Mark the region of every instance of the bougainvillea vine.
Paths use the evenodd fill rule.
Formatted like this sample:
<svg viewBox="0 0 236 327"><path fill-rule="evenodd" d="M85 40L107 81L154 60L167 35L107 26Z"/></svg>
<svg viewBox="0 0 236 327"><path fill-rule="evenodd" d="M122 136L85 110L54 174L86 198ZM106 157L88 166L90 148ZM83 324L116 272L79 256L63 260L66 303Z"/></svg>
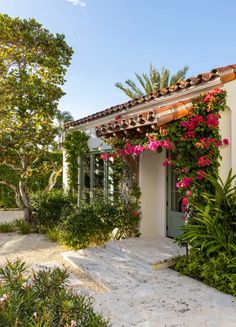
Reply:
<svg viewBox="0 0 236 327"><path fill-rule="evenodd" d="M199 191L195 186L197 182L201 181L205 178L206 174L217 175L218 171L220 155L220 147L229 145L229 140L221 138L219 127L220 111L224 111L226 104L226 91L218 88L209 92L203 93L193 101L193 107L191 112L188 116L172 122L156 131L155 131L131 138L128 136L120 138L111 137L108 141L112 146L114 151L110 153L105 153L101 155L101 159L108 160L111 156L115 159L119 156L123 157L128 155L137 156L146 151L162 152L166 148L168 156L163 163L164 167L168 165L173 166L178 177L178 181L176 185L182 197L182 211L186 213L188 212L190 198ZM204 187L207 187L207 183L204 183Z"/></svg>

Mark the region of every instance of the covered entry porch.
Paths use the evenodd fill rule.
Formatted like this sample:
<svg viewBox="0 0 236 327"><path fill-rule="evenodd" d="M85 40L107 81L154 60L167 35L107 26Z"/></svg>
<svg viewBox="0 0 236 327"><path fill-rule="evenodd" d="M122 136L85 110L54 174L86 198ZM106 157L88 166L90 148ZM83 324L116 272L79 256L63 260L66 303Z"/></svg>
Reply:
<svg viewBox="0 0 236 327"><path fill-rule="evenodd" d="M176 178L174 171L171 167L164 167L163 163L166 157L166 150L161 153L149 152L144 152L140 155L139 162L139 184L141 192L141 201L142 217L140 227L140 232L143 237L153 237L157 236L166 237L175 237L181 233L181 228L184 224L184 220L182 218L183 214L181 211L181 201L176 186Z"/></svg>

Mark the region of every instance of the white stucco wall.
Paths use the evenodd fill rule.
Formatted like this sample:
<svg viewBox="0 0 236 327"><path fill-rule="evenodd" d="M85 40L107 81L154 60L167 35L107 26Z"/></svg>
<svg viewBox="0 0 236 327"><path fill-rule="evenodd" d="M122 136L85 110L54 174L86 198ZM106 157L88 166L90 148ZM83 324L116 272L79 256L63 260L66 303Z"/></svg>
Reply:
<svg viewBox="0 0 236 327"><path fill-rule="evenodd" d="M144 237L156 236L158 235L162 236L166 236L166 168L161 164L165 159L165 151L159 154L151 152L144 152L140 157L140 186L142 194L141 198L142 218L140 228L141 235Z"/></svg>
<svg viewBox="0 0 236 327"><path fill-rule="evenodd" d="M223 181L225 181L232 164L232 159L231 161L232 153L232 137L231 116L231 111L229 107L228 106L224 112L220 112L221 117L219 126L220 128L220 133L222 137L222 140L226 138L229 140L229 145L223 145L220 149L220 153L222 158L220 162L219 173L220 176Z"/></svg>
<svg viewBox="0 0 236 327"><path fill-rule="evenodd" d="M221 114L223 119L221 123L222 135L223 138L228 136L230 143L229 148L225 147L222 148L222 152L223 160L221 167L221 173L223 178L227 174L230 168L232 168L234 174L236 174L236 80L234 80L224 85L227 92L227 105L229 109L224 113ZM228 121L230 117L230 122Z"/></svg>

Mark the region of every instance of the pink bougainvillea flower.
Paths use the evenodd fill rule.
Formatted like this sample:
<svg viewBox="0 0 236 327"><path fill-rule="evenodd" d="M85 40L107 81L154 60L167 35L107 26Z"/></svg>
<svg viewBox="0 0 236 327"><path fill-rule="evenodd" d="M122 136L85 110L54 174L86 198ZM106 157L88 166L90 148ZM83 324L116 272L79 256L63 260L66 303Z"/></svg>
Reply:
<svg viewBox="0 0 236 327"><path fill-rule="evenodd" d="M184 215L180 218L185 221L187 220L187 216L185 215Z"/></svg>
<svg viewBox="0 0 236 327"><path fill-rule="evenodd" d="M191 184L193 180L194 179L190 176L191 177L183 177L182 180L182 185L184 188L188 188Z"/></svg>
<svg viewBox="0 0 236 327"><path fill-rule="evenodd" d="M225 91L221 89L217 88L213 89L212 91L208 92L205 98L204 97L204 102L207 103L211 100L212 97L220 93L225 93Z"/></svg>
<svg viewBox="0 0 236 327"><path fill-rule="evenodd" d="M181 187L182 183L180 181L176 183L176 187L179 188Z"/></svg>
<svg viewBox="0 0 236 327"><path fill-rule="evenodd" d="M176 187L178 188L182 187L184 188L188 188L190 187L192 182L193 182L193 178L191 176L189 177L183 177L180 181L176 183Z"/></svg>
<svg viewBox="0 0 236 327"><path fill-rule="evenodd" d="M192 195L192 192L189 190L186 191L186 196L189 197L193 196Z"/></svg>
<svg viewBox="0 0 236 327"><path fill-rule="evenodd" d="M135 145L133 149L133 153L136 157L137 156L144 151L145 151L146 147L145 149L145 146L139 145Z"/></svg>
<svg viewBox="0 0 236 327"><path fill-rule="evenodd" d="M225 145L229 145L229 140L226 138L223 139L223 144Z"/></svg>
<svg viewBox="0 0 236 327"><path fill-rule="evenodd" d="M190 121L186 121L180 122L180 124L181 126L186 128L188 130L194 130L195 128L195 124L194 120L188 120Z"/></svg>
<svg viewBox="0 0 236 327"><path fill-rule="evenodd" d="M197 173L197 179L199 180L203 180L201 179L205 178L206 174L207 173L201 170L198 170Z"/></svg>
<svg viewBox="0 0 236 327"><path fill-rule="evenodd" d="M194 115L192 118L192 122L193 122L198 126L199 126L203 123L204 119L202 115Z"/></svg>
<svg viewBox="0 0 236 327"><path fill-rule="evenodd" d="M205 165L205 159L203 156L199 158L198 163L199 166L204 167Z"/></svg>
<svg viewBox="0 0 236 327"><path fill-rule="evenodd" d="M157 149L160 145L160 141L155 140L151 140L150 138L148 145L147 146L147 150L156 151Z"/></svg>
<svg viewBox="0 0 236 327"><path fill-rule="evenodd" d="M211 164L211 160L209 159L205 159L205 166L209 166Z"/></svg>
<svg viewBox="0 0 236 327"><path fill-rule="evenodd" d="M219 116L215 114L209 114L206 119L206 122L208 126L210 129L217 128L218 128L219 122Z"/></svg>
<svg viewBox="0 0 236 327"><path fill-rule="evenodd" d="M204 102L207 103L210 101L211 97L212 96L208 94L204 99Z"/></svg>
<svg viewBox="0 0 236 327"><path fill-rule="evenodd" d="M167 157L169 158L166 158L164 162L162 163L165 168L167 165L172 166L175 164L171 161L171 157Z"/></svg>
<svg viewBox="0 0 236 327"><path fill-rule="evenodd" d="M110 153L103 153L101 154L100 155L100 159L104 160L105 161L109 160L110 155L108 154Z"/></svg>
<svg viewBox="0 0 236 327"><path fill-rule="evenodd" d="M198 165L202 167L209 166L211 164L211 160L207 158L206 159L203 155L202 157L200 157L198 161Z"/></svg>
<svg viewBox="0 0 236 327"><path fill-rule="evenodd" d="M187 131L185 134L186 137L189 138L195 138L195 136L196 136L194 131L190 130L191 131Z"/></svg>
<svg viewBox="0 0 236 327"><path fill-rule="evenodd" d="M184 197L182 200L182 206L185 206L185 208L188 204L188 198Z"/></svg>
<svg viewBox="0 0 236 327"><path fill-rule="evenodd" d="M173 148L173 144L168 140L164 140L162 141L161 142L161 146L164 148L168 149L172 149Z"/></svg>

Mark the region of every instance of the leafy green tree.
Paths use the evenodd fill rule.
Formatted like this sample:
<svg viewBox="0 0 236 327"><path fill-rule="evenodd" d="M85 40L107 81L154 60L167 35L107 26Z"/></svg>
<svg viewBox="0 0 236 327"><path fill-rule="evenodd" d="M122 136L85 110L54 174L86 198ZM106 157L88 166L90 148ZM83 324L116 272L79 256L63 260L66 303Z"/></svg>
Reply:
<svg viewBox="0 0 236 327"><path fill-rule="evenodd" d="M141 74L135 73L135 75L140 85L141 86L137 86L135 82L129 79L125 81L125 85L119 82L115 83L115 86L122 90L127 96L133 99L154 93L159 89L168 87L169 85L173 85L178 82L184 79L188 69L187 65L182 68L175 74L172 77L169 69L163 67L161 73L150 63L149 70L149 75L145 73Z"/></svg>
<svg viewBox="0 0 236 327"><path fill-rule="evenodd" d="M68 46L63 35L58 34L53 35L40 24L33 19L23 20L16 18L12 18L6 15L0 14L0 92L1 96L0 109L0 164L9 167L12 171L18 175L19 182L15 191L18 197L24 210L26 220L32 222L32 215L29 200L28 180L32 173L33 168L44 154L48 151L49 145L53 142L56 132L53 122L57 109L58 101L64 94L61 87L64 83L64 78L66 70L70 63L73 52L72 48ZM7 185L3 178L0 183Z"/></svg>

